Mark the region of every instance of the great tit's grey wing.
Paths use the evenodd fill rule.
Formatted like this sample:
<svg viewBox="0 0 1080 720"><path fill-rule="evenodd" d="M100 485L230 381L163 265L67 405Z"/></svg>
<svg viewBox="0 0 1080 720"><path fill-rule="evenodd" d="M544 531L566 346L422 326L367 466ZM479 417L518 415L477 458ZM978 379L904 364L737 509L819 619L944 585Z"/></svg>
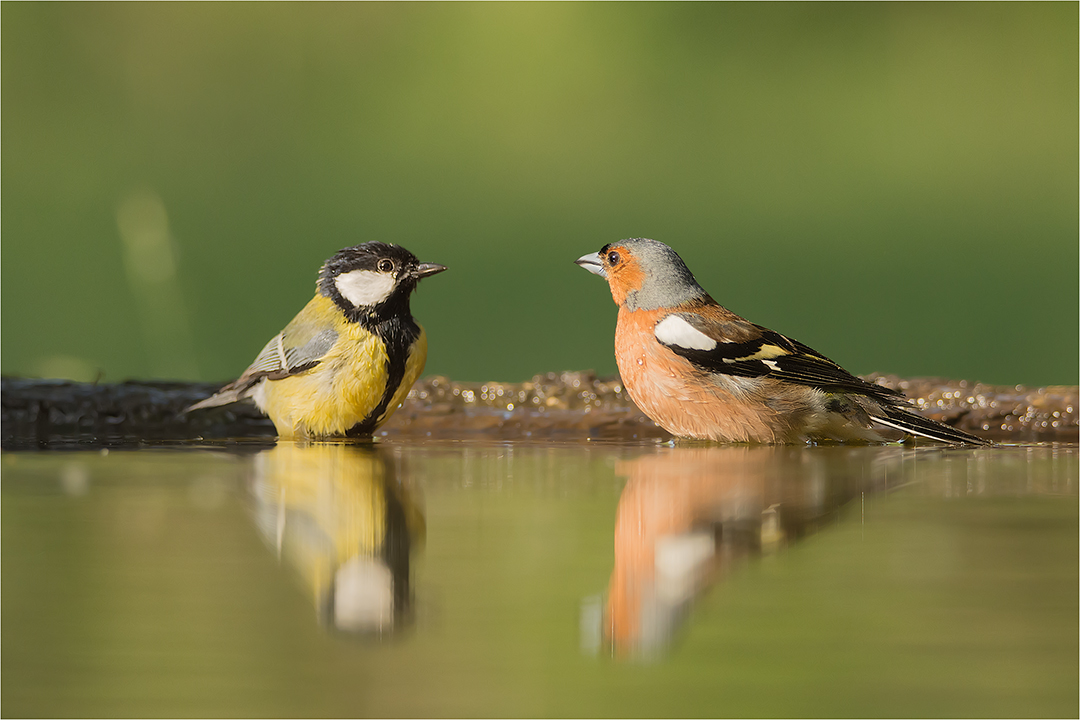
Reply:
<svg viewBox="0 0 1080 720"><path fill-rule="evenodd" d="M290 326L270 340L253 362L237 380L225 386L214 395L189 407L184 412L236 402L248 396L256 384L263 379L278 380L310 370L316 366L337 341L338 333L329 327L315 333L303 332L304 326L294 328L295 321ZM306 340L301 344L297 344L298 339ZM290 329L301 331L290 333Z"/></svg>
<svg viewBox="0 0 1080 720"><path fill-rule="evenodd" d="M256 381L263 378L274 380L280 379L306 371L317 365L338 339L337 331L328 328L305 338L303 344L297 344L299 338L290 334L288 328L272 339L263 349L237 382L241 380Z"/></svg>
<svg viewBox="0 0 1080 720"><path fill-rule="evenodd" d="M654 333L659 342L706 372L745 377L767 377L819 389L826 392L854 393L892 402L903 395L897 391L865 381L853 375L834 362L807 346L778 333L735 316L713 317L708 314L682 312L667 315L654 325Z"/></svg>

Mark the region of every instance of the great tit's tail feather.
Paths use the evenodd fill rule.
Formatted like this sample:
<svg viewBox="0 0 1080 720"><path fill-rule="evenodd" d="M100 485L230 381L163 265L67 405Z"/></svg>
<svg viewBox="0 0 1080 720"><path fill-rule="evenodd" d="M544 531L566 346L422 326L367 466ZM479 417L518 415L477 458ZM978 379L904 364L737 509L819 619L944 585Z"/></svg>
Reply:
<svg viewBox="0 0 1080 720"><path fill-rule="evenodd" d="M211 396L186 408L183 412L186 413L196 410L220 406L236 402L246 397L248 388L240 389L227 386L225 388Z"/></svg>
<svg viewBox="0 0 1080 720"><path fill-rule="evenodd" d="M890 405L882 403L879 407L877 412L871 411L870 415L875 422L915 435L943 442L955 444L967 444L984 446L993 444L989 441L950 426L922 416L901 406Z"/></svg>

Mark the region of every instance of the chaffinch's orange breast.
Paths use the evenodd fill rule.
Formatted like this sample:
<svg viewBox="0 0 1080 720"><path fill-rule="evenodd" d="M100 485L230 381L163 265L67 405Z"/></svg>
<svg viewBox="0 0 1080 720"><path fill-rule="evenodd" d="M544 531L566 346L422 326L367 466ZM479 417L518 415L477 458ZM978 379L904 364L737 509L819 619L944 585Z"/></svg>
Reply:
<svg viewBox="0 0 1080 720"><path fill-rule="evenodd" d="M712 375L699 369L658 342L654 334L655 324L668 314L668 310L630 311L620 308L616 332L615 353L622 381L635 404L660 426L677 436L736 442L783 442L791 438L806 412L800 397L789 397L791 391L770 380Z"/></svg>

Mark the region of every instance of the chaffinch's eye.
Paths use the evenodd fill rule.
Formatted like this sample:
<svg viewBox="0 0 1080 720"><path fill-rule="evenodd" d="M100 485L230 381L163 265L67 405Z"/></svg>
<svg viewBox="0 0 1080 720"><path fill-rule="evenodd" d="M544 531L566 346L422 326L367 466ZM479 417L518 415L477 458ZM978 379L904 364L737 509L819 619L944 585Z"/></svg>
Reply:
<svg viewBox="0 0 1080 720"><path fill-rule="evenodd" d="M383 258L378 261L377 268L380 272L387 273L391 273L394 269L394 264L390 259Z"/></svg>
<svg viewBox="0 0 1080 720"><path fill-rule="evenodd" d="M608 263L612 266L616 265L620 260L620 256L618 252L612 251L608 253L607 258Z"/></svg>

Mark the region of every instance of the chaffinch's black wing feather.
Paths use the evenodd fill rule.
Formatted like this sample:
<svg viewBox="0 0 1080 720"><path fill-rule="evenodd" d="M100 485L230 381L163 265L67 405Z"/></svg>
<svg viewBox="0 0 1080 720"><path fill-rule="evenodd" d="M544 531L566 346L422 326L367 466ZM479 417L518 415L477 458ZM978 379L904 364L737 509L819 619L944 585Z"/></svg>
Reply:
<svg viewBox="0 0 1080 720"><path fill-rule="evenodd" d="M870 412L871 417L880 424L900 430L911 434L951 443L962 443L985 446L993 443L979 437L945 424L921 416L904 404L897 402L893 404L880 403L876 412Z"/></svg>
<svg viewBox="0 0 1080 720"><path fill-rule="evenodd" d="M689 360L698 367L709 372L744 377L766 377L819 389L826 392L846 392L859 394L894 403L903 394L889 388L864 381L806 345L763 327L738 318L719 320L696 313L684 312L666 316L657 324L670 323L673 316L704 337L700 338L690 333L657 332L657 339L675 353Z"/></svg>
<svg viewBox="0 0 1080 720"><path fill-rule="evenodd" d="M913 434L947 442L989 445L988 441L955 428L918 415L908 400L898 391L868 382L852 375L835 363L806 345L732 315L718 318L691 312L682 312L665 316L655 325L654 332L658 341L705 372L743 377L771 378L810 387L829 393L848 393L867 397L876 402L864 408L873 421ZM709 314L727 313L718 307Z"/></svg>

